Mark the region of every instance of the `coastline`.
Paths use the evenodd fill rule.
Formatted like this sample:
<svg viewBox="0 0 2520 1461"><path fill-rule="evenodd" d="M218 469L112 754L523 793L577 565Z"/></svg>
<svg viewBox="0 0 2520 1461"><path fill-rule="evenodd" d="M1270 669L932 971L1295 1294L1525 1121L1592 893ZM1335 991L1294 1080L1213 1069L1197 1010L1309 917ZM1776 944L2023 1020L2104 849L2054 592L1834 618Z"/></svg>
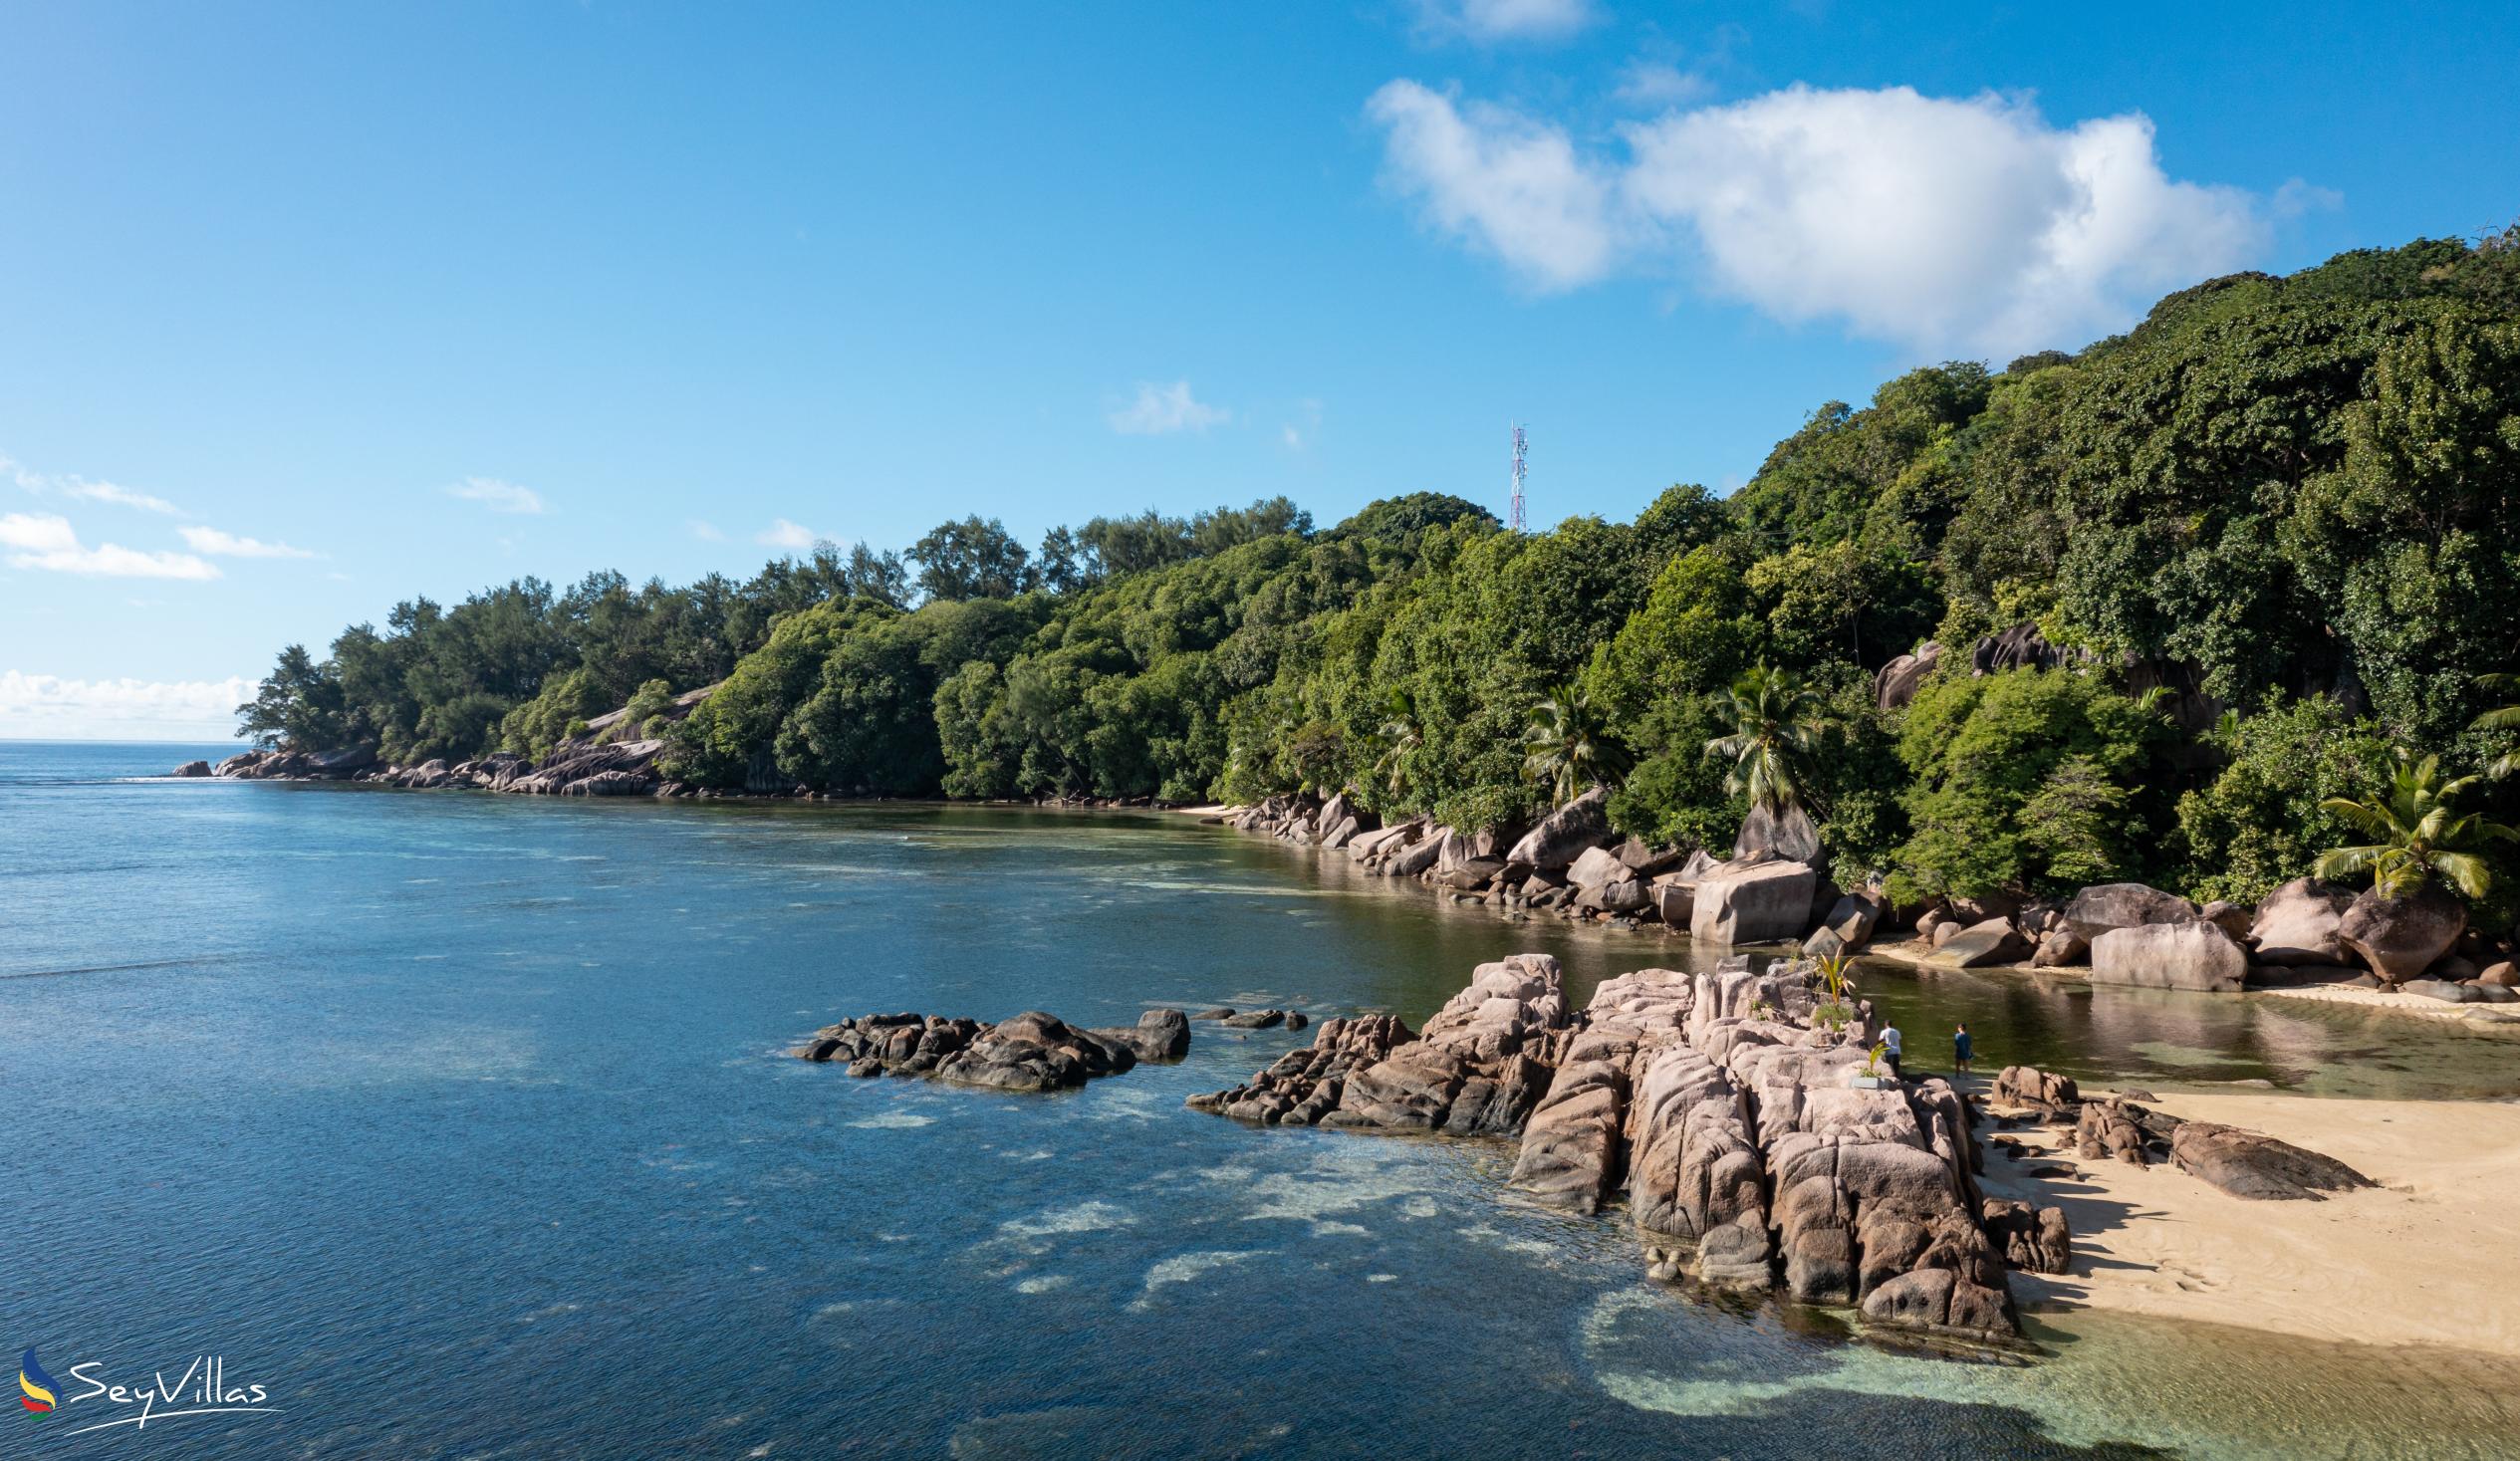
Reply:
<svg viewBox="0 0 2520 1461"><path fill-rule="evenodd" d="M2520 1243L2520 1102L2357 1099L2237 1093L2165 1095L2147 1104L2172 1114L2256 1130L2344 1161L2381 1185L2316 1201L2250 1201L2230 1195L2167 1163L2146 1166L2075 1158L2070 1130L2029 1126L2013 1133L2033 1154L2018 1159L1989 1141L1983 1186L1990 1194L2063 1207L2074 1229L2070 1274L2012 1276L2019 1300L2028 1311L2084 1310L2206 1323L2301 1338L2394 1347L2439 1347L2520 1359L2520 1290L2502 1280ZM2077 1169L2072 1178L2030 1175L2060 1161Z"/></svg>

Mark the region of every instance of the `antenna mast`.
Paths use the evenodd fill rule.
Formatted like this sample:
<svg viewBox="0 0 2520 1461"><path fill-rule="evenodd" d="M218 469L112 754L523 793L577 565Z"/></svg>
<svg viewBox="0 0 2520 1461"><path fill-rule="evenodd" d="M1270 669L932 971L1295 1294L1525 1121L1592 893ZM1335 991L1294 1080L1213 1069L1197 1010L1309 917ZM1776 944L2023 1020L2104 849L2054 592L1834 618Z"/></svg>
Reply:
<svg viewBox="0 0 2520 1461"><path fill-rule="evenodd" d="M1510 428L1510 493L1509 526L1515 532L1526 532L1525 495L1527 441L1524 427L1514 423Z"/></svg>

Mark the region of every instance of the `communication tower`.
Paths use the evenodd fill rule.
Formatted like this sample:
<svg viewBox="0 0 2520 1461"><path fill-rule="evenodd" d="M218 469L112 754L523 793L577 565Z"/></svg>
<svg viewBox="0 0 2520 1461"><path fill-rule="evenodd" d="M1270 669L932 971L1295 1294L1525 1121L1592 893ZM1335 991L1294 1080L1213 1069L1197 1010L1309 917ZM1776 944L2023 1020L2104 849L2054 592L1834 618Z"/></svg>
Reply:
<svg viewBox="0 0 2520 1461"><path fill-rule="evenodd" d="M1509 525L1514 532L1526 532L1525 487L1527 471L1527 440L1524 428L1518 424L1510 425L1510 492Z"/></svg>

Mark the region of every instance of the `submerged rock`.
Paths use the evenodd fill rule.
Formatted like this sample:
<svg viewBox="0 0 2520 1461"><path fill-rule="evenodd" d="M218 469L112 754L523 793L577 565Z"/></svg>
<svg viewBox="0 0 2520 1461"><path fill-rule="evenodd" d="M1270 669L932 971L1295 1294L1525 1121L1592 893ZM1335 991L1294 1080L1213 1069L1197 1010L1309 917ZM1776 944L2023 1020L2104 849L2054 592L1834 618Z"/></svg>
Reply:
<svg viewBox="0 0 2520 1461"><path fill-rule="evenodd" d="M1141 1062L1177 1062L1186 1054L1190 1041L1189 1020L1180 1010L1158 1009L1145 1012L1134 1027L1095 1028L1088 1033L1107 1043L1127 1045Z"/></svg>

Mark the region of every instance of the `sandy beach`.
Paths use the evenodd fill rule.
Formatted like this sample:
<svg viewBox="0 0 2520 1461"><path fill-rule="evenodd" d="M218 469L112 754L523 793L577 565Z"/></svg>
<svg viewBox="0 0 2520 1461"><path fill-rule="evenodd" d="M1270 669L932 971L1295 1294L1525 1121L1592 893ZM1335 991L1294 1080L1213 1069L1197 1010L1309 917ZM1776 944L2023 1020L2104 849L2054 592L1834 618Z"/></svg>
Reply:
<svg viewBox="0 0 2520 1461"><path fill-rule="evenodd" d="M2250 1201L2233 1197L2166 1163L2141 1168L2113 1159L2086 1162L2073 1154L2070 1131L2028 1126L2011 1133L2027 1147L2058 1150L2079 1177L2031 1177L2024 1168L2052 1164L1989 1146L1985 1187L1992 1194L2064 1207L2075 1230L2073 1272L2065 1276L2014 1275L2015 1291L2026 1309L2080 1308L2208 1322L2316 1339L2378 1344L2438 1345L2520 1358L2520 1290L2506 1274L2520 1248L2520 1103L2321 1099L2273 1095L2167 1095L2149 1104L2173 1114L2254 1129L2345 1161L2382 1185L2320 1201Z"/></svg>

